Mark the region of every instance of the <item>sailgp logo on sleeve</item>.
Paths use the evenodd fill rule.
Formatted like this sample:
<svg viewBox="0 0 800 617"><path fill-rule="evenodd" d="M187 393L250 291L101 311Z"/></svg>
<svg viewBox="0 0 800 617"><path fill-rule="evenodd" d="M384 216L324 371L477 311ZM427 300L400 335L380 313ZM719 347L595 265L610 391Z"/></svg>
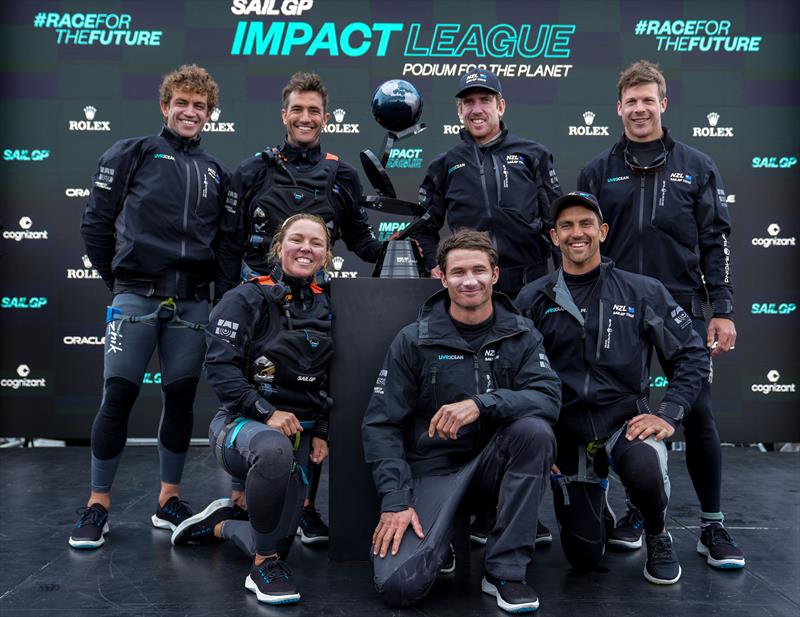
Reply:
<svg viewBox="0 0 800 617"><path fill-rule="evenodd" d="M373 391L375 394L384 395L384 388L386 384L386 378L388 374L388 369L382 369L379 373Z"/></svg>
<svg viewBox="0 0 800 617"><path fill-rule="evenodd" d="M635 317L636 310L635 307L629 306L622 304L614 304L612 310L612 315L633 318Z"/></svg>
<svg viewBox="0 0 800 617"><path fill-rule="evenodd" d="M238 323L222 319L218 319L215 330L215 334L230 341L235 340L239 325Z"/></svg>
<svg viewBox="0 0 800 617"><path fill-rule="evenodd" d="M681 307L677 306L670 312L670 316L681 329L682 329L690 325L691 320L685 310Z"/></svg>

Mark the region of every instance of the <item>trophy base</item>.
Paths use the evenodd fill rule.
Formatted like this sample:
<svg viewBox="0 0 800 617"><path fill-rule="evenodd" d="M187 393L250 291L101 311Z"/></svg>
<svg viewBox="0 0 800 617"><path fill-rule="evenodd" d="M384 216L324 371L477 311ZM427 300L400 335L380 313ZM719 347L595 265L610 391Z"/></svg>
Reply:
<svg viewBox="0 0 800 617"><path fill-rule="evenodd" d="M383 278L419 278L425 271L423 259L416 245L409 240L392 240L385 243L376 263L373 276Z"/></svg>

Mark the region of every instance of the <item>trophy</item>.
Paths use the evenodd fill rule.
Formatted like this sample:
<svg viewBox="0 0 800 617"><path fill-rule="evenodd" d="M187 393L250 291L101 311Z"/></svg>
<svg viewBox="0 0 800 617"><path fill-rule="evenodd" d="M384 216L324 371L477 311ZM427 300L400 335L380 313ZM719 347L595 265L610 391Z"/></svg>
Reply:
<svg viewBox="0 0 800 617"><path fill-rule="evenodd" d="M387 131L379 158L369 148L360 153L361 163L368 179L377 194L366 196L362 204L371 209L387 213L418 217L408 227L385 243L376 263L373 276L384 278L417 278L427 272L418 246L408 239L415 227L428 218L427 211L417 203L399 199L386 170L391 150L395 143L424 131L427 126L419 121L422 111L422 99L416 88L410 82L394 79L385 82L378 87L372 96L372 112L378 124Z"/></svg>

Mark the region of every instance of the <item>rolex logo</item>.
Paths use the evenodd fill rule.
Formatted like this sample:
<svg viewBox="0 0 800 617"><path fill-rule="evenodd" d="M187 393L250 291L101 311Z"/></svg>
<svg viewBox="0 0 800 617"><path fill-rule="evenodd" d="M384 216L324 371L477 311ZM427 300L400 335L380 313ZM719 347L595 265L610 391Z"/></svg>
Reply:
<svg viewBox="0 0 800 617"><path fill-rule="evenodd" d="M733 127L724 127L718 126L720 114L716 112L712 112L706 115L708 126L702 127L693 127L692 133L693 137L734 137Z"/></svg>
<svg viewBox="0 0 800 617"><path fill-rule="evenodd" d="M332 260L332 262L333 266L336 271L340 271L342 268L344 263L344 259L340 256L335 256Z"/></svg>
<svg viewBox="0 0 800 617"><path fill-rule="evenodd" d="M68 130L73 131L111 131L110 121L95 120L97 109L94 105L88 105L82 108L84 119L80 120L72 120L68 121Z"/></svg>
<svg viewBox="0 0 800 617"><path fill-rule="evenodd" d="M341 108L337 108L332 112L335 122L327 123L323 128L323 132L327 134L336 133L356 134L360 133L359 124L343 123L347 112Z"/></svg>
<svg viewBox="0 0 800 617"><path fill-rule="evenodd" d="M90 259L89 259L88 255L84 254L82 257L82 262L85 268L92 268L92 264Z"/></svg>
<svg viewBox="0 0 800 617"><path fill-rule="evenodd" d="M581 115L585 125L568 126L568 135L573 136L609 136L609 128L606 126L593 126L596 115L593 111L587 110L582 113Z"/></svg>
<svg viewBox="0 0 800 617"><path fill-rule="evenodd" d="M215 107L211 113L209 118L209 122L206 122L203 128L203 132L213 132L217 133L222 132L230 133L235 132L235 123L231 122L218 122L221 115L221 110L219 107Z"/></svg>

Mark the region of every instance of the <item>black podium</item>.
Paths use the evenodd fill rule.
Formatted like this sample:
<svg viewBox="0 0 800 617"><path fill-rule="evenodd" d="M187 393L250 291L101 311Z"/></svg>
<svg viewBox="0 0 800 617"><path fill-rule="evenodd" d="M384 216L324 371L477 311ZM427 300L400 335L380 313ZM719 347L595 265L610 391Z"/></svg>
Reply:
<svg viewBox="0 0 800 617"><path fill-rule="evenodd" d="M333 280L331 294L335 317L333 329L335 352L331 368L331 393L334 399L330 431L330 560L335 562L367 560L372 532L378 520L379 506L370 471L364 460L361 438L361 422L386 352L396 333L405 325L414 321L423 302L442 287L441 281L429 279L401 279L359 278Z"/></svg>

